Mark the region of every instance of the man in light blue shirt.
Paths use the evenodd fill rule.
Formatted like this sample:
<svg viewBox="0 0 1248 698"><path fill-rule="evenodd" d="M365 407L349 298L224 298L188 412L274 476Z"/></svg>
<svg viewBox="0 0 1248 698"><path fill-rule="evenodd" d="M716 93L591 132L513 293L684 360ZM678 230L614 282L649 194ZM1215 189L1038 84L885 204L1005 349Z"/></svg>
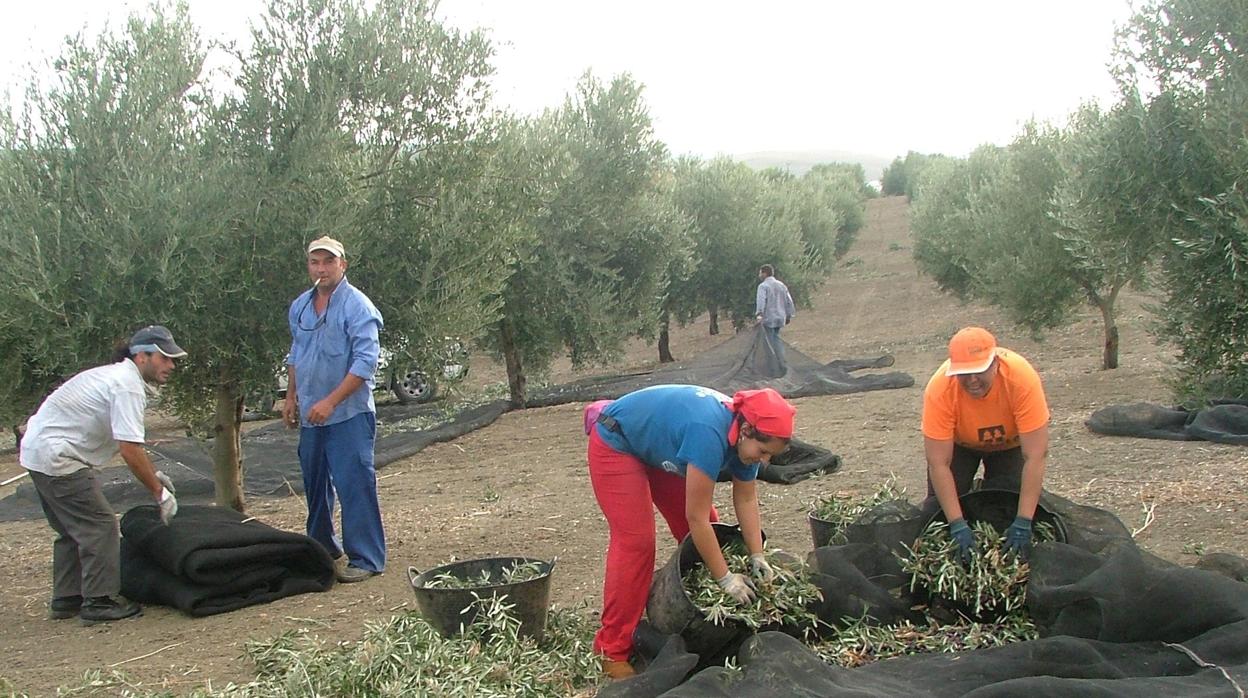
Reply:
<svg viewBox="0 0 1248 698"><path fill-rule="evenodd" d="M756 320L764 329L770 347L775 354L782 372L787 368L783 343L779 337L780 329L789 323L795 314L795 306L787 287L775 277L772 265L765 264L760 267L758 276L760 280L756 294Z"/></svg>
<svg viewBox="0 0 1248 698"><path fill-rule="evenodd" d="M334 238L322 237L309 244L306 264L314 286L293 301L287 314L293 342L287 358L288 384L283 416L289 428L300 426L299 455L308 510L307 535L321 543L336 560L346 554L345 564L338 564L337 579L344 583L362 581L383 571L386 558L385 539L377 492L374 462L375 424L374 379L380 352L379 335L384 320L368 297L345 280L346 263L344 246ZM342 541L334 533L333 516L335 494L342 504Z"/></svg>

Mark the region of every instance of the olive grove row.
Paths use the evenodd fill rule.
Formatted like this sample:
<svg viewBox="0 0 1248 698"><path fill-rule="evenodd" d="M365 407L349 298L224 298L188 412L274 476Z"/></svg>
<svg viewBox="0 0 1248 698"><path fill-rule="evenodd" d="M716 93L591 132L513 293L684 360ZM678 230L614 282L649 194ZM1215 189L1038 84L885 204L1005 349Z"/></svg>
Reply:
<svg viewBox="0 0 1248 698"><path fill-rule="evenodd" d="M921 268L948 291L1000 305L1019 323L1037 332L1063 324L1082 303L1099 308L1104 324L1103 369L1118 365L1118 295L1128 285L1156 290L1160 300L1152 330L1179 351L1176 385L1185 397L1248 397L1248 145L1248 4L1235 0L1150 0L1119 30L1112 73L1119 87L1118 102L1108 107L1086 104L1062 126L1029 123L1007 147L983 146L964 159L912 153L891 163L882 180L884 194L909 194L913 203L914 255Z"/></svg>
<svg viewBox="0 0 1248 698"><path fill-rule="evenodd" d="M62 53L31 73L26 93L0 111L0 414L15 431L49 390L74 372L105 361L116 342L146 323L166 324L189 353L165 393L187 423L214 423L217 499L241 509L239 430L243 394L271 384L290 343L286 307L307 284L304 248L312 238L328 234L345 242L350 280L371 297L385 316L384 347L431 367L445 337L472 344L506 363L511 403L524 406L527 380L563 355L579 366L610 360L634 336L656 341L663 360L671 360L667 328L704 314L739 325L752 315L756 269L771 262L801 304L861 227L866 186L860 166L822 165L800 177L776 170L759 172L727 159L674 158L654 135L640 84L624 74L604 82L587 73L563 101L535 117L510 114L491 103L492 47L481 32L456 30L437 19L436 3L405 0L271 0L244 48L202 38L184 8L152 7L112 31L67 38Z"/></svg>

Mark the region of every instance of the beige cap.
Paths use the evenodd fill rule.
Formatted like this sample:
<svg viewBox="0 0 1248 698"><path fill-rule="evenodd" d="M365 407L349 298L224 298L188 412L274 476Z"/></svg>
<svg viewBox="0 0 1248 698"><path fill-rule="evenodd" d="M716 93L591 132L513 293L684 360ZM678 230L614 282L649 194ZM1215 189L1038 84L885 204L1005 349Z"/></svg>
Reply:
<svg viewBox="0 0 1248 698"><path fill-rule="evenodd" d="M317 250L323 250L328 252L339 258L345 258L345 249L341 242L327 236L324 236L310 242L307 251L308 255Z"/></svg>

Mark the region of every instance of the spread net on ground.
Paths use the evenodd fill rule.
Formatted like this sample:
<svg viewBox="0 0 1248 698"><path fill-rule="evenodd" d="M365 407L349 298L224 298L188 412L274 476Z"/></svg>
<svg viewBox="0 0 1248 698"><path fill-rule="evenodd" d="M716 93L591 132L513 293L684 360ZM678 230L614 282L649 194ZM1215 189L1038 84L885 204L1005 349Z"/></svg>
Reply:
<svg viewBox="0 0 1248 698"><path fill-rule="evenodd" d="M649 665L640 676L605 687L599 696L896 696L1175 695L1242 696L1248 680L1248 585L1220 573L1174 565L1136 548L1128 530L1110 513L1046 494L1041 505L1060 520L1067 542L1044 542L1033 548L1025 598L1026 623L1001 627L972 620L940 627L957 637L932 637L933 623L925 614L929 599L911 589L898 553L917 538L933 518L905 501L884 502L845 529L846 543L817 548L808 559L823 597L812 607L839 638L858 633L864 642L827 647L791 631L743 632L735 640L694 654L682 634L658 635L646 624L637 638ZM896 644L906 655L878 659L868 654Z"/></svg>
<svg viewBox="0 0 1248 698"><path fill-rule="evenodd" d="M589 378L553 387L532 397L528 406L545 406L618 397L644 387L665 384L691 384L713 388L729 395L739 390L770 387L789 398L903 388L914 386L914 378L902 371L854 376L858 370L887 368L894 364L891 356L837 360L823 364L783 343L784 357L778 356L760 328L740 333L689 361L666 364L647 372Z"/></svg>
<svg viewBox="0 0 1248 698"><path fill-rule="evenodd" d="M1086 421L1086 426L1093 432L1108 435L1173 440L1203 440L1232 445L1248 445L1248 404L1241 400L1224 399L1211 401L1205 407L1190 409L1184 406L1169 407L1148 403L1113 405L1095 411Z"/></svg>
<svg viewBox="0 0 1248 698"><path fill-rule="evenodd" d="M856 371L891 367L892 356L839 360L824 365L785 344L785 361L780 360L760 328L738 334L688 362L665 365L647 372L589 378L535 392L526 407L543 407L617 397L647 386L673 383L702 385L729 394L742 389L773 387L788 398L912 387L915 380L904 372L873 373L855 376ZM443 404L413 405L379 405L375 464L378 468L415 454L431 444L454 439L490 424L511 408L506 400L449 407ZM249 496L286 496L303 491L297 454L298 432L276 422L248 432L241 438L244 468L244 489ZM175 481L180 502L211 502L213 497L212 445L189 438L172 438L147 446L155 464ZM820 447L794 440L787 452L759 471L761 481L788 484L837 470L841 458ZM102 469L99 475L107 499L119 510L150 503L150 495L123 466ZM0 520L39 518L42 514L33 486L25 482L13 494L0 501Z"/></svg>

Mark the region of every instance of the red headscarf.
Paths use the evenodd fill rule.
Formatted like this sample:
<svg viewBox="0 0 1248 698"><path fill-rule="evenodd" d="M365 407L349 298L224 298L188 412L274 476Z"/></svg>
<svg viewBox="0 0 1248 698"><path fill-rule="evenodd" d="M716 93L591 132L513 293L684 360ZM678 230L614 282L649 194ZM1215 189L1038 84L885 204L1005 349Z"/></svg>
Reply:
<svg viewBox="0 0 1248 698"><path fill-rule="evenodd" d="M795 408L776 391L770 388L738 391L734 394L730 408L734 414L739 414L761 435L788 439L793 436ZM739 437L739 420L734 419L728 438L730 445L736 445Z"/></svg>

